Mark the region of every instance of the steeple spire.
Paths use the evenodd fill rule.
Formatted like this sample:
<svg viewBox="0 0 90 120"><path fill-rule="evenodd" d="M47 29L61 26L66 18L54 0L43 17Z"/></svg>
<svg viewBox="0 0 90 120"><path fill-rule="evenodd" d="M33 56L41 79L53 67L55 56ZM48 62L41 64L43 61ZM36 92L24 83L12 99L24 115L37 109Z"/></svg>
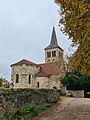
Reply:
<svg viewBox="0 0 90 120"><path fill-rule="evenodd" d="M55 30L55 28L53 25L52 35L51 36L51 40L49 46L48 46L44 49L45 51L45 63L55 62L60 61L61 58L62 60L63 56L63 50L58 44Z"/></svg>
<svg viewBox="0 0 90 120"><path fill-rule="evenodd" d="M54 45L58 45L57 39L55 31L55 28L53 26L52 36L51 37L51 41L50 45L53 46Z"/></svg>
<svg viewBox="0 0 90 120"><path fill-rule="evenodd" d="M53 25L53 29L51 39L50 45L44 49L56 48L60 48L58 44L56 34L54 26Z"/></svg>

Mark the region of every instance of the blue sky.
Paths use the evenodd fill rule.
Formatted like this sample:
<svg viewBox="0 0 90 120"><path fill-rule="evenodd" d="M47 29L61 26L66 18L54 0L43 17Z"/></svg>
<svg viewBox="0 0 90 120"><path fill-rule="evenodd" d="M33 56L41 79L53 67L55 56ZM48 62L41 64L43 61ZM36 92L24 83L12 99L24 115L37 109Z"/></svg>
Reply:
<svg viewBox="0 0 90 120"><path fill-rule="evenodd" d="M53 25L53 20L56 31L56 33L59 45L64 49L65 54L68 54L70 51L68 49L70 45L70 41L69 41L67 36L63 35L59 28L58 23L59 25L59 19L60 17L58 12L59 8L54 2L54 0L10 0L0 0L0 77L3 77L9 80L10 82L11 76L11 70L10 65L22 59L26 59L32 61L36 63L43 63L44 61L44 48L49 45L52 31Z"/></svg>

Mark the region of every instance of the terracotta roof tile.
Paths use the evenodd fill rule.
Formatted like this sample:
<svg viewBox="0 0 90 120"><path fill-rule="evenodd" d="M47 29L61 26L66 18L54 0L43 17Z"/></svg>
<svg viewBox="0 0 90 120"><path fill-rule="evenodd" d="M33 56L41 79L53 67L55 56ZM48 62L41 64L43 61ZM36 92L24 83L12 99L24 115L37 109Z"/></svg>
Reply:
<svg viewBox="0 0 90 120"><path fill-rule="evenodd" d="M53 62L51 63L39 64L38 66L42 67L41 68L40 74L39 72L36 76L39 77L44 77L45 76L46 77L51 75L55 75L59 74L59 70L57 62Z"/></svg>
<svg viewBox="0 0 90 120"><path fill-rule="evenodd" d="M36 65L36 66L38 65L34 63L25 59L22 60L16 63L11 65L12 66L25 64L28 65Z"/></svg>
<svg viewBox="0 0 90 120"><path fill-rule="evenodd" d="M40 64L36 64L32 62L25 59L22 60L16 63L11 65L11 67L14 66L16 66L24 64L29 65L33 65L31 66L36 65L38 67L40 67L40 71L37 75L36 73L36 77L48 77L52 75L56 75L59 74L59 70L57 62L48 63Z"/></svg>

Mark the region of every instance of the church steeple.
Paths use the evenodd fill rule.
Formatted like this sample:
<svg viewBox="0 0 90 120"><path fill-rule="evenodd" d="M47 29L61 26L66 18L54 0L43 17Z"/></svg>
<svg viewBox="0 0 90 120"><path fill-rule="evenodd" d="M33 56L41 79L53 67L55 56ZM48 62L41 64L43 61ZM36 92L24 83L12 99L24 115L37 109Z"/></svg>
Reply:
<svg viewBox="0 0 90 120"><path fill-rule="evenodd" d="M55 62L59 60L60 60L61 57L63 57L63 49L59 47L61 46L58 45L55 29L54 25L53 28L51 37L51 40L49 46L48 45L45 49L45 60L46 64L48 62Z"/></svg>
<svg viewBox="0 0 90 120"><path fill-rule="evenodd" d="M60 48L58 44L56 35L55 28L53 25L53 29L51 39L50 45L45 48L45 51L47 49L56 48Z"/></svg>

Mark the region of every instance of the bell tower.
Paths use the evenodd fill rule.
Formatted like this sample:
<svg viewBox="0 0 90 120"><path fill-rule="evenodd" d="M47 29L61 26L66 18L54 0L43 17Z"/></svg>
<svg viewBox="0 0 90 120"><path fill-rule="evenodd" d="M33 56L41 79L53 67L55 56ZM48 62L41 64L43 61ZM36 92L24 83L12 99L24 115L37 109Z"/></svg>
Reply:
<svg viewBox="0 0 90 120"><path fill-rule="evenodd" d="M63 50L58 44L55 30L55 27L53 26L52 34L51 39L50 45L48 46L44 49L45 51L45 63L56 62L62 59L63 59Z"/></svg>

